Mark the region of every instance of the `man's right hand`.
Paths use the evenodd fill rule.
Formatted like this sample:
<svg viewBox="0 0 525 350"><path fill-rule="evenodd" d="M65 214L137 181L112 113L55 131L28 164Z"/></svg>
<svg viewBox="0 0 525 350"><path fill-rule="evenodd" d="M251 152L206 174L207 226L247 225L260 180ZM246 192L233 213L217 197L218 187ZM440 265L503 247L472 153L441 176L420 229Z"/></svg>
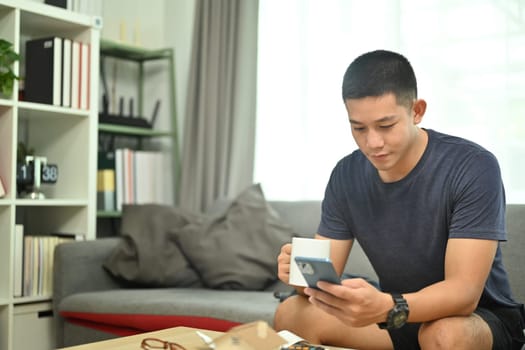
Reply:
<svg viewBox="0 0 525 350"><path fill-rule="evenodd" d="M291 255L292 247L291 243L285 243L281 248L280 254L277 259L278 265L278 277L283 283L289 284L290 272Z"/></svg>

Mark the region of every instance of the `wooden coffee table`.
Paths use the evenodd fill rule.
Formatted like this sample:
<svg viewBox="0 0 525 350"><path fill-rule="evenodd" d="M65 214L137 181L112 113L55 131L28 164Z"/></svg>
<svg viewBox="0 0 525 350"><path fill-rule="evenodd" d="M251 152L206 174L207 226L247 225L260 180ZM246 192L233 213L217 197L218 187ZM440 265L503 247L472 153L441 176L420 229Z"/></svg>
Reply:
<svg viewBox="0 0 525 350"><path fill-rule="evenodd" d="M162 330L144 333L102 341L75 346L64 348L62 349L73 350L140 350L142 340L149 337L156 338L166 341L174 342L183 344L188 350L199 350L206 349L206 346L201 338L196 333L197 329L188 327L175 327ZM199 330L203 333L213 338L223 334L220 332L206 330Z"/></svg>
<svg viewBox="0 0 525 350"><path fill-rule="evenodd" d="M62 350L141 350L141 343L144 338L157 338L166 341L174 342L182 344L189 350L204 350L208 349L201 338L197 335L196 331L199 331L213 338L220 336L223 333L219 332L187 327L175 327L162 330L144 333L97 342L75 346L64 348ZM335 347L326 347L327 350L352 350L350 349Z"/></svg>

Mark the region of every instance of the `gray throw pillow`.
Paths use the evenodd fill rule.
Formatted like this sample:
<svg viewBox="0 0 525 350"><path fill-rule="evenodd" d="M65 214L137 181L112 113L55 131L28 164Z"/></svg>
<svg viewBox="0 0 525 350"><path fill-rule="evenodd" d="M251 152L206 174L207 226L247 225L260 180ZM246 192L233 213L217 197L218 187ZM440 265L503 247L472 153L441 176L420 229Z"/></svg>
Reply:
<svg viewBox="0 0 525 350"><path fill-rule="evenodd" d="M175 241L174 233L193 221L199 220L199 217L180 209L169 206L150 204L144 205L125 205L123 209L121 229L122 240L103 264L104 268L117 278L138 285L154 287L194 287L202 285L196 272L190 265L179 249Z"/></svg>
<svg viewBox="0 0 525 350"><path fill-rule="evenodd" d="M293 234L291 227L282 223L276 211L271 208L266 201L259 184L255 184L244 191L232 202L225 212L218 215L204 217L187 225L176 234L178 245L191 264L198 272L203 282L207 287L219 289L262 290L277 279L277 257L283 244L290 241Z"/></svg>

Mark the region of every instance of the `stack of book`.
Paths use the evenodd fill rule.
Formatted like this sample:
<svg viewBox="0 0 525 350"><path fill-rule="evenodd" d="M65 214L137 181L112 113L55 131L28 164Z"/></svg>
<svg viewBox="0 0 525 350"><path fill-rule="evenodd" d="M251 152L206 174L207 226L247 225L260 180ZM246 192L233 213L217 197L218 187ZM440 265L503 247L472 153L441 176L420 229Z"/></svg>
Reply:
<svg viewBox="0 0 525 350"><path fill-rule="evenodd" d="M15 232L15 248L14 271L14 288L13 293L14 297L23 297L48 296L52 295L53 267L53 260L54 250L57 245L64 242L83 239L83 235L65 234L41 235L24 235L24 230L23 225L16 225Z"/></svg>
<svg viewBox="0 0 525 350"><path fill-rule="evenodd" d="M97 209L101 211L116 211L115 200L115 169L97 169Z"/></svg>
<svg viewBox="0 0 525 350"><path fill-rule="evenodd" d="M89 109L90 101L90 44L66 38L54 37L45 37L47 38L34 39L26 41L24 94L24 101L42 103L79 109Z"/></svg>
<svg viewBox="0 0 525 350"><path fill-rule="evenodd" d="M135 150L125 148L118 149L113 152L99 152L99 167L97 175L97 206L98 210L107 211L122 211L122 204L128 204L169 203L170 201L167 195L170 191L165 188L163 176L168 165L166 155L158 151Z"/></svg>

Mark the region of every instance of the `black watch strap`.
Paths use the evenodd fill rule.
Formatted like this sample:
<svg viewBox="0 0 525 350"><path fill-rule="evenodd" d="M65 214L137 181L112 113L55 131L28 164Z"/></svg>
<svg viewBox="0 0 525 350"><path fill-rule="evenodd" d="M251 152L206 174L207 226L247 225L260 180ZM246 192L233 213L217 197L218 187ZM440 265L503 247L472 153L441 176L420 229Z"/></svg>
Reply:
<svg viewBox="0 0 525 350"><path fill-rule="evenodd" d="M392 298L394 302L394 306L388 313L386 322L378 323L379 328L384 329L396 329L401 327L405 324L408 317L409 312L408 303L400 293L391 293Z"/></svg>
<svg viewBox="0 0 525 350"><path fill-rule="evenodd" d="M392 298L394 302L395 306L400 305L406 305L408 308L408 305L406 301L403 296L399 293L391 293Z"/></svg>
<svg viewBox="0 0 525 350"><path fill-rule="evenodd" d="M378 325L380 329L388 329L387 322L381 322L376 324Z"/></svg>

